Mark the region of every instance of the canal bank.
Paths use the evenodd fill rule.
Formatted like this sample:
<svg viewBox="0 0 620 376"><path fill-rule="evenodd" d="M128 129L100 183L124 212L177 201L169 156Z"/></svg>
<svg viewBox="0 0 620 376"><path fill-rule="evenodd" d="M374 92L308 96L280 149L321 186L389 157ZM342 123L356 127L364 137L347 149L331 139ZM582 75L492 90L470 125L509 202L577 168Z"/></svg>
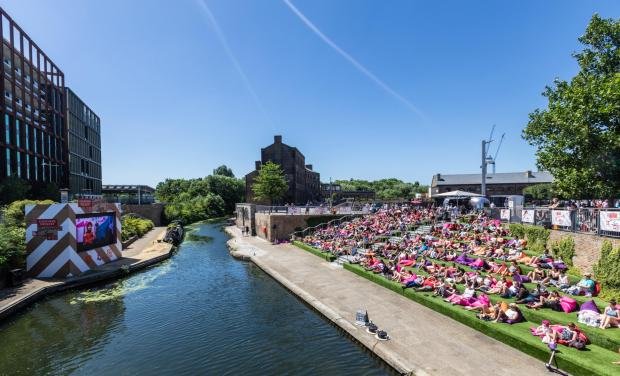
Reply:
<svg viewBox="0 0 620 376"><path fill-rule="evenodd" d="M343 375L394 376L395 372L361 346L345 337L340 331L253 263L238 261L230 256L226 243L229 238L218 224L198 224L170 259L135 274L86 289L75 289L46 298L23 312L0 324L0 375L29 375L58 374L111 376L172 375L310 375L336 376Z"/></svg>
<svg viewBox="0 0 620 376"><path fill-rule="evenodd" d="M497 375L546 375L547 371L541 362L506 345L455 321L449 319L425 307L320 259L289 244L274 245L255 237L244 237L236 227L229 227L225 230L233 237L227 243L234 257L251 261L350 335L399 372L405 374L428 375L467 375L487 373L491 370ZM356 311L361 308L368 311L371 320L390 334L390 341L378 341L363 329L354 325Z"/></svg>
<svg viewBox="0 0 620 376"><path fill-rule="evenodd" d="M28 279L20 286L13 288L0 289L0 321L12 316L47 296L70 289L84 287L122 277L160 262L170 257L174 249L173 245L162 241L166 233L166 227L156 227L141 238L132 243L128 248L123 250L123 258L100 266L93 270L80 276L66 279Z"/></svg>

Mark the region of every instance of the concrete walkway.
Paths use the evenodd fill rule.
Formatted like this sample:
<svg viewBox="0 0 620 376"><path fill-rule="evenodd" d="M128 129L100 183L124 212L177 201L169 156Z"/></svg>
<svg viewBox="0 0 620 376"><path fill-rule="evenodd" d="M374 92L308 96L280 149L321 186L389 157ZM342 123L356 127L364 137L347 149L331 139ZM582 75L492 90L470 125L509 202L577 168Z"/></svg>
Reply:
<svg viewBox="0 0 620 376"><path fill-rule="evenodd" d="M0 289L0 320L6 318L49 294L69 288L82 286L113 278L119 276L123 267L128 268L129 271L141 269L169 257L172 247L169 243L157 242L165 237L166 227L156 227L141 238L137 240L125 250L123 250L123 258L100 266L80 276L67 279L38 279L28 278L20 287Z"/></svg>
<svg viewBox="0 0 620 376"><path fill-rule="evenodd" d="M289 244L275 246L257 237L242 237L237 227L228 227L226 231L235 236L229 241L233 256L251 260L285 286L339 326L401 373L421 375L549 375L543 363L500 342L356 275ZM378 341L363 329L354 325L356 311L361 308L368 311L371 320L390 334L390 341Z"/></svg>

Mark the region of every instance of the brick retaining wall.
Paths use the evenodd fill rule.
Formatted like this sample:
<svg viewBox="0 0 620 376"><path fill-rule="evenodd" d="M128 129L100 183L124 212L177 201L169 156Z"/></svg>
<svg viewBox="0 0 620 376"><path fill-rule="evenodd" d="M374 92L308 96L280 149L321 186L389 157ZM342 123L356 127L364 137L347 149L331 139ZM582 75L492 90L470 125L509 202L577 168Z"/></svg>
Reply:
<svg viewBox="0 0 620 376"><path fill-rule="evenodd" d="M613 247L620 247L620 239L610 238L587 234L566 232L555 230L551 230L551 235L549 241L549 245L553 242L558 241L562 238L567 236L572 237L575 243L575 257L573 261L575 265L583 271L592 271L592 267L597 263L600 256L602 244L604 240L611 240Z"/></svg>

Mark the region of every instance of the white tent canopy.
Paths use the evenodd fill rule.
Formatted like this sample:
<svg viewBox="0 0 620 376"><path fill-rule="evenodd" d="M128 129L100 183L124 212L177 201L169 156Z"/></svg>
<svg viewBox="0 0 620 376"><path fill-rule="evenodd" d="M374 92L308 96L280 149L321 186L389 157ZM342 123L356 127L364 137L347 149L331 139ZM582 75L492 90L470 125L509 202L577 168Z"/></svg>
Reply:
<svg viewBox="0 0 620 376"><path fill-rule="evenodd" d="M475 193L459 190L454 190L456 191L452 191L434 195L433 197L452 197L456 198L471 197L482 197L482 195Z"/></svg>

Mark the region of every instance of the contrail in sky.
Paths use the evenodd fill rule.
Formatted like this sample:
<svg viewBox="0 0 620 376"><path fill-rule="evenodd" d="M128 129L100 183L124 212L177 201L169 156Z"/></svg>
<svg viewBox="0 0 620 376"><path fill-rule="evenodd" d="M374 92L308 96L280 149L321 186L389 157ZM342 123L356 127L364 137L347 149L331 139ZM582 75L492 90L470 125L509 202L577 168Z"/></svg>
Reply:
<svg viewBox="0 0 620 376"><path fill-rule="evenodd" d="M422 118L426 118L421 111L407 99L393 89L379 78L354 58L340 47L328 37L316 26L298 9L288 0L282 0L298 18L313 32L328 45L348 61L363 74L370 79L381 88L389 94L404 104Z"/></svg>
<svg viewBox="0 0 620 376"><path fill-rule="evenodd" d="M271 119L258 96L251 83L231 49L226 38L215 17L207 5L205 0L197 0L198 4L204 12L208 19L217 37L224 49L228 57L242 80L248 91L251 95L260 111L261 111L270 123L273 123Z"/></svg>

